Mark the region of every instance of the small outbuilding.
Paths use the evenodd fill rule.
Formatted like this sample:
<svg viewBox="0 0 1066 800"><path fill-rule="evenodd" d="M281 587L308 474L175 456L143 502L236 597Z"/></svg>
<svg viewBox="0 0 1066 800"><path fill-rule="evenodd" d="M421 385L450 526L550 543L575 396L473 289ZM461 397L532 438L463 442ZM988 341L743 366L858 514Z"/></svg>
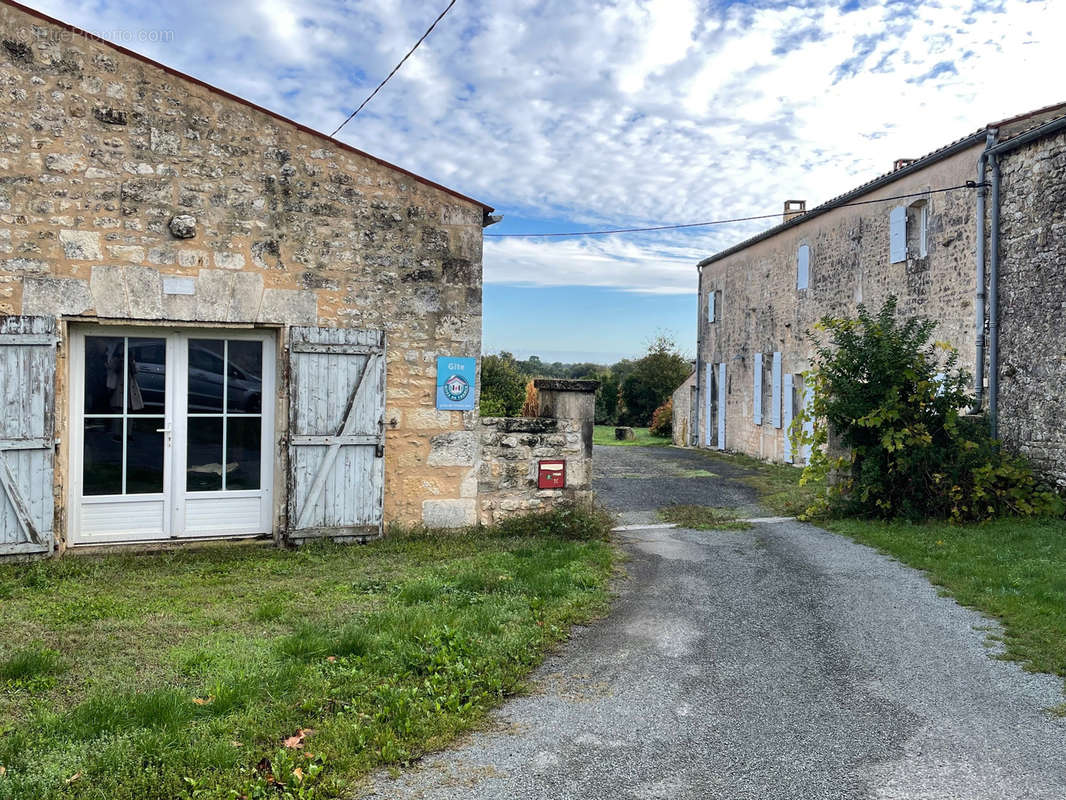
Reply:
<svg viewBox="0 0 1066 800"><path fill-rule="evenodd" d="M476 523L478 478L477 359L481 351L482 230L491 208L186 75L13 2L0 4L0 79L4 87L0 149L0 555L36 554L79 545L272 535L280 539L367 537L391 521L448 526Z"/></svg>

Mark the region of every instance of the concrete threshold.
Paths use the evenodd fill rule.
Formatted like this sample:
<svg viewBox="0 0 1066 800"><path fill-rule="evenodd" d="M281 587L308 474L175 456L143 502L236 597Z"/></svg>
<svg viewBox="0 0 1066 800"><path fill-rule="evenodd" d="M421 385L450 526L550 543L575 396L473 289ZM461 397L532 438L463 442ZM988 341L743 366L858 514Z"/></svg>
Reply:
<svg viewBox="0 0 1066 800"><path fill-rule="evenodd" d="M653 524L634 524L618 526L611 529L612 532L620 532L659 529L672 529L680 527L674 523L655 523Z"/></svg>

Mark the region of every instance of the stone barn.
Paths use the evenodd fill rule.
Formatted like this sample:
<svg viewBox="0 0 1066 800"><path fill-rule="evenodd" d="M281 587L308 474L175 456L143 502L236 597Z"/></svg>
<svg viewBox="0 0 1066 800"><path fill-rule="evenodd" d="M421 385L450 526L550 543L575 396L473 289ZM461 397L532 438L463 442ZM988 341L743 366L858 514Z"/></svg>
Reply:
<svg viewBox="0 0 1066 800"><path fill-rule="evenodd" d="M377 534L388 521L455 527L477 521L478 441L475 364L481 348L482 229L492 208L213 87L17 4L0 5L0 357L0 554L33 554L82 545L247 536L356 538Z"/></svg>

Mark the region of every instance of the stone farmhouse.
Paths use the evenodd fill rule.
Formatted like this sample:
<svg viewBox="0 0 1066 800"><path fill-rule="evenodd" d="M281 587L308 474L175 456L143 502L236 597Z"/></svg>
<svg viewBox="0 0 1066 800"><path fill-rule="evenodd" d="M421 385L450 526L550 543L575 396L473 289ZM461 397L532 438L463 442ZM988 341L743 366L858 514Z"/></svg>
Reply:
<svg viewBox="0 0 1066 800"><path fill-rule="evenodd" d="M0 555L33 555L84 545L248 536L366 538L390 522L449 527L551 502L562 490L535 493L534 478L500 467L499 460L521 448L527 472L534 454L570 455L575 477L585 477L580 423L546 420L520 441L478 421L476 374L481 347L482 232L492 208L185 75L16 3L0 2L0 457ZM492 463L479 472L482 437L494 448Z"/></svg>
<svg viewBox="0 0 1066 800"><path fill-rule="evenodd" d="M806 333L823 315L852 315L859 302L876 309L890 294L899 297L901 312L938 320L936 337L958 348L961 366L974 375L978 403L1005 444L1030 457L1042 471L1066 485L1066 431L1061 424L1066 408L1059 388L1066 379L1066 335L1062 323L1066 294L1066 103L992 124L921 158L898 160L892 171L810 210L803 201L787 201L781 224L699 263L698 379L694 390L675 395L675 419L692 414L690 441L701 447L733 450L777 462L803 463L808 455L793 448L786 431L807 397L802 378L813 350Z"/></svg>

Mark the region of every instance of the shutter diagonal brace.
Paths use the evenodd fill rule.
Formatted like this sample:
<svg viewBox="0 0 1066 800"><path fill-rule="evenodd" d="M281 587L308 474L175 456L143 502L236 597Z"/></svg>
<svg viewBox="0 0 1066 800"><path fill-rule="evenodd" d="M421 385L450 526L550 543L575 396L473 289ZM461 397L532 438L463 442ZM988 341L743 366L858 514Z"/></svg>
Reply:
<svg viewBox="0 0 1066 800"><path fill-rule="evenodd" d="M45 547L45 543L33 523L29 510L19 492L12 474L2 451L0 451L0 483L15 513L15 516L27 537L31 542Z"/></svg>
<svg viewBox="0 0 1066 800"><path fill-rule="evenodd" d="M342 444L337 441L329 445L318 472L313 481L298 518L296 526L297 530L306 528L311 513L320 496L326 480L335 462ZM363 369L360 373L349 395L342 421L336 434L339 437L351 435L354 424L354 418L353 411L356 398L366 376L374 363L377 356L372 354L368 356Z"/></svg>

